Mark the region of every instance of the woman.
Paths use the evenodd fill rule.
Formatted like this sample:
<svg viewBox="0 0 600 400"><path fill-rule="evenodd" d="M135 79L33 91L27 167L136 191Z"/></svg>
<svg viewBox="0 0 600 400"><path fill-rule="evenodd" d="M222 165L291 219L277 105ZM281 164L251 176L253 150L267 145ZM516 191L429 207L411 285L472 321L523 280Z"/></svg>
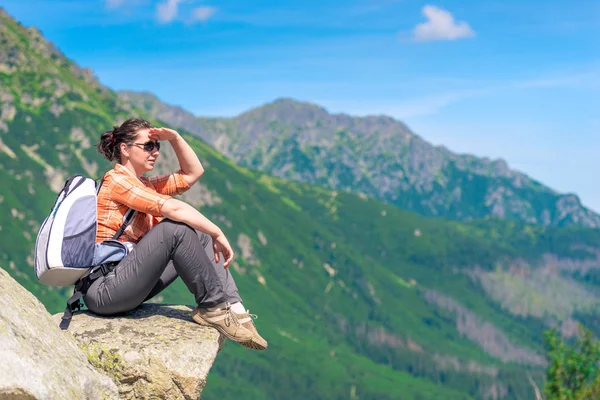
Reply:
<svg viewBox="0 0 600 400"><path fill-rule="evenodd" d="M111 239L122 225L125 214L130 208L139 211L118 240L126 244L130 251L111 272L95 281L88 290L84 299L89 310L102 316L130 311L159 293L180 276L194 297L197 305L192 312L192 319L200 324L211 326L229 338L253 349L266 349L267 343L256 331L251 314L244 308L235 283L227 267L231 264L234 254L228 240L220 229L193 207L170 196L186 192L205 171L194 151L176 131L165 128L153 128L149 122L141 119L129 119L120 126L102 134L96 149L110 161L116 161L115 168L106 173L98 195L98 228L96 242L102 242ZM159 155L160 141L168 141L177 155L181 170L166 175L148 178L141 175L152 170Z"/></svg>

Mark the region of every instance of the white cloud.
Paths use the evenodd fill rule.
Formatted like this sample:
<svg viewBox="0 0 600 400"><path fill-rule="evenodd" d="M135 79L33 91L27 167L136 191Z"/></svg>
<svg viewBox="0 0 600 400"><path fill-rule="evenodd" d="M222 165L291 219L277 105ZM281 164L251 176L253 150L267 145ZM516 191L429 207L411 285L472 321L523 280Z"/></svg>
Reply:
<svg viewBox="0 0 600 400"><path fill-rule="evenodd" d="M126 1L124 0L107 0L105 1L108 8L116 8L121 6Z"/></svg>
<svg viewBox="0 0 600 400"><path fill-rule="evenodd" d="M443 109L456 103L469 99L486 96L491 92L487 89L466 89L453 92L448 92L411 99L394 104L388 111L389 114L401 119L417 117L436 114Z"/></svg>
<svg viewBox="0 0 600 400"><path fill-rule="evenodd" d="M560 71L530 79L495 81L468 80L448 78L438 78L437 82L450 82L454 87L457 82L464 88L453 90L448 90L421 96L390 101L373 99L369 101L367 105L362 101L331 99L324 98L310 99L315 103L324 105L333 112L344 112L359 116L378 115L387 115L400 119L407 119L435 115L449 107L466 101L488 97L511 94L517 98L523 89L528 93L534 90L544 90L550 88L585 88L591 90L597 90L593 85L600 80L600 72L586 70L582 72L572 71L570 76L564 71ZM589 122L590 126L599 126L600 118Z"/></svg>
<svg viewBox="0 0 600 400"><path fill-rule="evenodd" d="M591 71L593 72L574 73L564 72L561 74L556 74L553 76L539 78L516 82L514 86L518 88L543 88L566 87L584 87L588 89L594 89L593 83L598 81L600 77L600 71Z"/></svg>
<svg viewBox="0 0 600 400"><path fill-rule="evenodd" d="M401 100L392 101L384 100L376 100L370 101L368 105L361 101L348 100L318 99L312 99L313 102L323 105L331 112L337 112L348 113L355 116L385 115L400 119L404 119L434 115L443 109L457 103L470 99L487 96L493 93L488 88L481 89L468 89L444 92L412 98L408 98Z"/></svg>
<svg viewBox="0 0 600 400"><path fill-rule="evenodd" d="M423 13L427 19L427 21L416 26L413 31L413 39L416 41L453 40L475 36L475 32L471 28L467 22L461 21L455 21L453 16L450 12L432 5L427 5L423 7Z"/></svg>
<svg viewBox="0 0 600 400"><path fill-rule="evenodd" d="M157 5L157 16L158 20L162 23L167 23L171 22L176 18L178 11L178 7L182 0L166 0L166 1Z"/></svg>
<svg viewBox="0 0 600 400"><path fill-rule="evenodd" d="M205 6L201 6L196 8L192 10L192 13L191 18L192 22L203 22L208 20L209 19L216 13L217 9L214 7Z"/></svg>

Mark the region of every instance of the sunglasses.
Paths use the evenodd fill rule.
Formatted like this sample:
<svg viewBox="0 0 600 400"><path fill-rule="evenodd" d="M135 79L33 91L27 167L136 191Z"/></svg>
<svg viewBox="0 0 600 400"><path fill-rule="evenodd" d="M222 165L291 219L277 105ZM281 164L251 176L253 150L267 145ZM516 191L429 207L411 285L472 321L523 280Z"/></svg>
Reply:
<svg viewBox="0 0 600 400"><path fill-rule="evenodd" d="M129 144L131 145L142 146L143 150L147 152L153 152L156 147L157 152L158 151L160 150L160 142L149 141L145 143L135 143Z"/></svg>

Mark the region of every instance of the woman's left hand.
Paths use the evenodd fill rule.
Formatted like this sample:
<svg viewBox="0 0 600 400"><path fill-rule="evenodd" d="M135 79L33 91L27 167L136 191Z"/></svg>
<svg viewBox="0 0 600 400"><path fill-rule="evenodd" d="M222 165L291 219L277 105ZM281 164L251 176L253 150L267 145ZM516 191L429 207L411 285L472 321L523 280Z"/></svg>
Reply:
<svg viewBox="0 0 600 400"><path fill-rule="evenodd" d="M157 127L153 128L150 128L149 133L149 139L154 140L165 140L169 141L177 139L179 136L178 132L172 129L161 127Z"/></svg>
<svg viewBox="0 0 600 400"><path fill-rule="evenodd" d="M234 256L234 253L227 239L223 233L222 233L217 236L212 238L214 255L215 255L215 262L220 262L220 257L219 253L222 253L224 260L224 264L223 266L226 270L232 261Z"/></svg>

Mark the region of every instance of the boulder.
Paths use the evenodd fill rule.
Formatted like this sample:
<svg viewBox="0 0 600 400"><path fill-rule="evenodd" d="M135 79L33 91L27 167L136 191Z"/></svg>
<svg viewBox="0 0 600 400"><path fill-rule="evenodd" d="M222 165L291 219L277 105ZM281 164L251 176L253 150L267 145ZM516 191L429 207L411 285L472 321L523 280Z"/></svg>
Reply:
<svg viewBox="0 0 600 400"><path fill-rule="evenodd" d="M121 398L126 399L198 399L206 382L207 376L218 352L226 339L213 328L201 326L193 322L190 315L191 308L187 306L145 304L123 316L101 317L86 311L75 313L68 331L87 354L92 364L112 377L117 384ZM61 314L54 315L55 324L59 323Z"/></svg>
<svg viewBox="0 0 600 400"><path fill-rule="evenodd" d="M55 399L119 399L118 390L114 382L107 376L99 372L91 365L86 356L78 347L76 342L67 334L59 329L57 324L39 301L0 268L0 398L16 400Z"/></svg>

